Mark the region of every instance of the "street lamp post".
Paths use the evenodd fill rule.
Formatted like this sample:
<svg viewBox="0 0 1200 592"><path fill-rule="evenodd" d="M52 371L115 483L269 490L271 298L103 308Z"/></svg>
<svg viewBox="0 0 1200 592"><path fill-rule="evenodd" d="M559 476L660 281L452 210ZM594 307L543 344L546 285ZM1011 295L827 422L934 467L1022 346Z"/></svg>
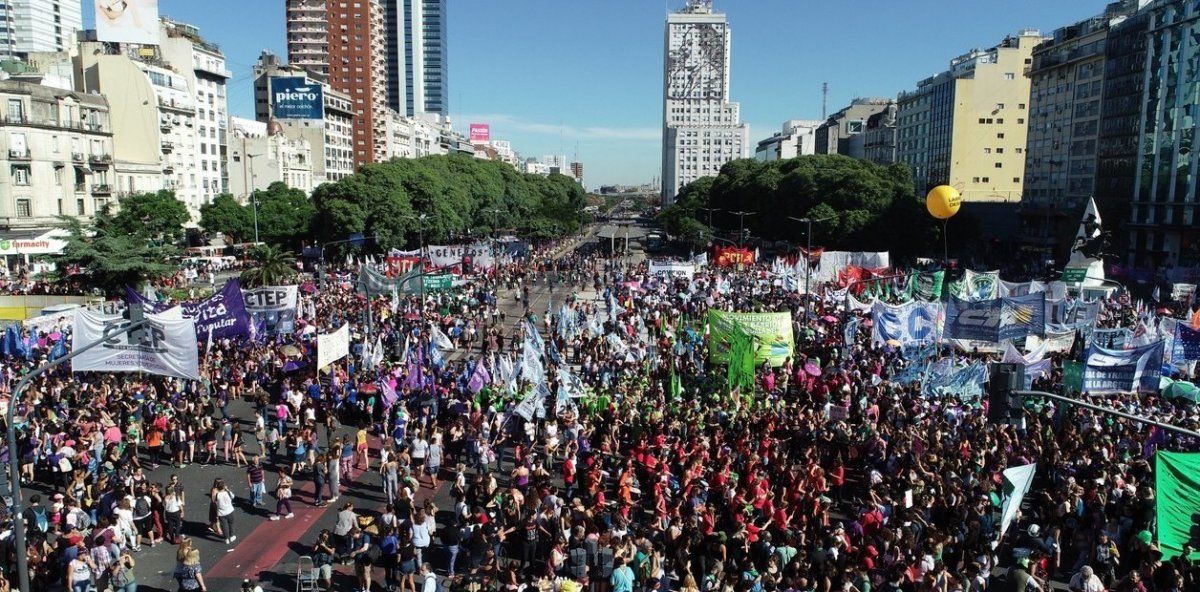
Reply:
<svg viewBox="0 0 1200 592"><path fill-rule="evenodd" d="M20 455L17 448L15 421L15 411L23 393L35 378L87 351L106 342L102 339L74 349L70 354L43 364L22 377L11 394L6 415L6 434L9 453L9 467L10 491L12 500L11 509L13 521L14 547L16 551L18 578L18 589L22 592L31 592L26 551L26 537L20 486ZM132 334L148 326L150 321L140 316L140 305L131 304L130 309L132 322L123 329L126 334Z"/></svg>
<svg viewBox="0 0 1200 592"><path fill-rule="evenodd" d="M245 159L249 165L249 183L246 187L253 205L254 238L255 244L259 243L259 231L257 211L256 180L256 176L254 170L254 163L253 159L263 155L261 154L249 154L245 149L245 138L243 138L243 154Z"/></svg>
<svg viewBox="0 0 1200 592"><path fill-rule="evenodd" d="M731 211L730 214L735 215L739 217L739 228L738 243L739 247L743 246L742 244L745 227L744 226L744 217L748 215L754 215L758 212L744 211L738 210L740 211Z"/></svg>
<svg viewBox="0 0 1200 592"><path fill-rule="evenodd" d="M404 218L416 220L417 222L419 238L419 244L418 267L420 272L424 274L424 264L425 250L423 235L424 222L429 216L422 212L421 214L404 216ZM422 276L420 284L420 308L423 317L425 306L425 281Z"/></svg>
<svg viewBox="0 0 1200 592"><path fill-rule="evenodd" d="M823 222L837 218L837 215L816 219L810 217L798 218L789 216L789 220L805 223L807 226L806 234L807 242L807 248L805 254L806 259L805 274L805 298L808 297L810 285L811 267L812 235L812 224L815 222Z"/></svg>

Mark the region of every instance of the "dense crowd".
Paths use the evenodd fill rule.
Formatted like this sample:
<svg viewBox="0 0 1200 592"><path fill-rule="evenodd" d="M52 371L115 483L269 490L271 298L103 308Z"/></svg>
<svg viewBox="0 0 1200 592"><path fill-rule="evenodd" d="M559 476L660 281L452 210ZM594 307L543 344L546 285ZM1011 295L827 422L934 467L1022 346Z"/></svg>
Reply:
<svg viewBox="0 0 1200 592"><path fill-rule="evenodd" d="M645 266L577 251L555 260L544 249L515 265L471 278L451 292L405 297L357 294L351 273L304 296L296 332L273 339L219 341L208 351L205 383L120 375L73 375L64 367L41 377L17 407L22 483L45 493L27 498L28 556L35 588L135 590L138 550L161 544L177 545L179 590L208 590L199 553L181 531L183 513L207 512L208 534L233 546L234 492L250 491L252 506L268 505L277 521L291 519L297 490L315 491L314 504L332 506L337 524L304 540L320 585L332 591L338 565L352 564L358 589L598 592L961 591L1049 589L1052 580L1080 591L1164 592L1200 589L1200 569L1181 558L1165 560L1155 543L1154 450L1194 450L1200 444L1076 407L1042 404L1028 407L1019 426L990 423L978 399L924 397L919 384L897 380L909 363L901 348L873 345L866 330L845 348L843 323L856 317L825 289L809 296L786 290L763 269L702 271L690 278L650 276ZM728 389L724 367L709 362L708 310L792 313L797 350L783 365L758 367L754 389ZM388 354L375 366L362 362L361 344L326 375L313 368L313 336L343 325L379 336ZM543 342L548 392L556 396L569 375L579 377L584 393L547 397L527 420L518 409L535 389L528 376L500 370L532 341ZM999 536L1003 469L1037 461L1035 482L1015 523ZM245 465L246 484L215 481L206 500L183 499L178 481L195 464ZM1193 407L1157 396L1107 397L1107 404L1192 427L1200 424ZM363 484L379 485L388 503L380 512L338 498ZM1129 326L1138 319L1133 303L1115 299L1105 303L1101 324ZM54 346L44 333L32 359L5 363L4 388ZM1061 354L1038 387L1062 384ZM165 463L173 466L171 479L158 483L145 473ZM3 567L11 576L16 553L7 530ZM229 413L238 398L252 402L252 418ZM548 303L536 299L540 287L554 290ZM481 386L477 365L491 370ZM445 491L451 503L434 502Z"/></svg>

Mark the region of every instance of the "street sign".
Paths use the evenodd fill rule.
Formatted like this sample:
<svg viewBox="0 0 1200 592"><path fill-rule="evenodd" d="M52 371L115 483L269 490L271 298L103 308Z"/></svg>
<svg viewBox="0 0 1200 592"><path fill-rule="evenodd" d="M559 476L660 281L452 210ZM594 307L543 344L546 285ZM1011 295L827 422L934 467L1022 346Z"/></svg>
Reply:
<svg viewBox="0 0 1200 592"><path fill-rule="evenodd" d="M1061 279L1064 283L1075 284L1083 282L1087 275L1087 268L1064 268Z"/></svg>
<svg viewBox="0 0 1200 592"><path fill-rule="evenodd" d="M443 274L441 275L431 275L423 277L424 286L427 291L448 290L452 287L453 279L453 274Z"/></svg>

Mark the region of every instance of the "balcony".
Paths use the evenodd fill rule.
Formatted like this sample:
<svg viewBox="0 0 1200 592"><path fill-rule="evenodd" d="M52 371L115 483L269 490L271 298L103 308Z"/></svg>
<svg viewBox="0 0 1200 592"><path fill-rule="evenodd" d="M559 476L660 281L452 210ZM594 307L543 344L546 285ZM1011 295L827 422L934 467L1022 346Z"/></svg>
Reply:
<svg viewBox="0 0 1200 592"><path fill-rule="evenodd" d="M12 160L31 160L31 155L29 149L25 148L26 149L11 149L8 151L9 159Z"/></svg>
<svg viewBox="0 0 1200 592"><path fill-rule="evenodd" d="M89 162L94 165L107 165L111 163L112 159L111 155L105 154L91 154L89 157Z"/></svg>
<svg viewBox="0 0 1200 592"><path fill-rule="evenodd" d="M84 153L80 152L72 152L72 161L76 163L81 163L85 162L86 157Z"/></svg>
<svg viewBox="0 0 1200 592"><path fill-rule="evenodd" d="M174 142L165 140L161 142L161 148L162 152L166 153L170 153L174 151L175 146Z"/></svg>
<svg viewBox="0 0 1200 592"><path fill-rule="evenodd" d="M76 183L74 186L74 192L78 194L86 194L88 191L88 187L86 183Z"/></svg>
<svg viewBox="0 0 1200 592"><path fill-rule="evenodd" d="M112 186L103 182L102 184L93 184L91 187L91 191L93 195L112 195Z"/></svg>

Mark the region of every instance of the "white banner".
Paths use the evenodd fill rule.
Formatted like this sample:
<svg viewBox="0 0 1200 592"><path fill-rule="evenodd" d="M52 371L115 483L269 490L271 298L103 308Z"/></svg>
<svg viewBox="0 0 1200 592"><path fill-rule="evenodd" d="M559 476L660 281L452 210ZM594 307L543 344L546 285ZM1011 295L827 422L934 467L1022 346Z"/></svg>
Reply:
<svg viewBox="0 0 1200 592"><path fill-rule="evenodd" d="M260 325L269 333L286 333L294 330L298 300L298 286L274 286L242 290L246 311L255 325Z"/></svg>
<svg viewBox="0 0 1200 592"><path fill-rule="evenodd" d="M493 258L491 246L486 243L477 243L470 245L456 245L442 246L432 245L427 247L428 257L434 267L458 266L464 264L468 267L474 267L489 269L493 266Z"/></svg>
<svg viewBox="0 0 1200 592"><path fill-rule="evenodd" d="M104 343L78 355L71 360L73 372L91 371L104 372L141 372L196 380L200 379L197 342L194 320L149 313L144 314L149 323L144 328L142 340L132 343L126 329L131 322L120 316L106 316L83 309L76 309L73 326L73 346L77 348L99 341Z"/></svg>
<svg viewBox="0 0 1200 592"><path fill-rule="evenodd" d="M681 276L691 280L695 273L695 267L692 263L672 262L669 261L660 263L654 262L649 263L649 271L650 275L656 275L662 273L672 276Z"/></svg>
<svg viewBox="0 0 1200 592"><path fill-rule="evenodd" d="M317 335L317 368L323 368L340 359L347 356L349 352L349 325L348 323L332 333Z"/></svg>

